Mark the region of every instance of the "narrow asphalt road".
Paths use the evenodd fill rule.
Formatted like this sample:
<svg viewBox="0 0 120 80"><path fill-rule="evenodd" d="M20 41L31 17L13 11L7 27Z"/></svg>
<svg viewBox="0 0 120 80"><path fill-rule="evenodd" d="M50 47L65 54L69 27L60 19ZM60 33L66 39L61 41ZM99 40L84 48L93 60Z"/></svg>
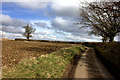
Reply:
<svg viewBox="0 0 120 80"><path fill-rule="evenodd" d="M76 68L72 70L75 70L71 72L75 72L73 74L72 73L70 77L73 78L108 78L115 79L113 77L104 66L96 56L95 52L93 48L87 48L86 52L82 55L77 64L75 67Z"/></svg>

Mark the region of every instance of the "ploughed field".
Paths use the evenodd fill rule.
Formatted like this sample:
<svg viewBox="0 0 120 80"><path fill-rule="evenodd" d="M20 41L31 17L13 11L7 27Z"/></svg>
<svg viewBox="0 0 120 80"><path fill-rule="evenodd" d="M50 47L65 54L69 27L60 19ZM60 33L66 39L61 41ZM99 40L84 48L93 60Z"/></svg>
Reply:
<svg viewBox="0 0 120 80"><path fill-rule="evenodd" d="M21 60L25 59L29 58L27 59L34 57L39 57L41 55L49 54L58 50L62 48L69 47L71 47L75 45L73 44L69 44L57 43L41 42L36 42L20 41L2 41L2 66L4 67L8 67L8 68L18 64Z"/></svg>

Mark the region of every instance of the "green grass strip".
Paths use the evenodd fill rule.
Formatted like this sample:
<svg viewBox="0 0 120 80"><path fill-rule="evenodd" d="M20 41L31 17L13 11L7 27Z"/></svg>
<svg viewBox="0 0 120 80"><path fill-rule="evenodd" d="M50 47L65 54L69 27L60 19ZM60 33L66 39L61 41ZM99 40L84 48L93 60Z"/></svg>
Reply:
<svg viewBox="0 0 120 80"><path fill-rule="evenodd" d="M78 47L66 48L50 54L42 55L41 56L36 58L37 57L34 57L30 59L25 59L21 61L18 65L13 67L14 68L8 69L4 67L3 70L3 78L61 78L63 74L63 73L67 67L68 64L70 64L70 62L76 54L77 55L81 55L82 50L85 50L83 46Z"/></svg>

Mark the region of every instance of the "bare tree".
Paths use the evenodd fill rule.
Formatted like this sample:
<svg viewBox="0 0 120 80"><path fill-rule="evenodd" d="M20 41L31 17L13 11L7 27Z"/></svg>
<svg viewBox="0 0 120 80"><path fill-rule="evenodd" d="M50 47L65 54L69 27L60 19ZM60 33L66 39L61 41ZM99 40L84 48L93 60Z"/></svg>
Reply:
<svg viewBox="0 0 120 80"><path fill-rule="evenodd" d="M31 34L35 32L36 29L32 27L27 24L28 25L23 27L25 30L26 31L22 34L28 39L33 36Z"/></svg>
<svg viewBox="0 0 120 80"><path fill-rule="evenodd" d="M80 7L80 12L81 22L77 24L79 24L81 23L85 25L82 27L89 27L93 30L90 31L90 34L93 34L97 36L101 36L104 40L106 37L106 39L108 38L110 42L114 41L114 37L120 33L120 1L118 2L108 1L110 2L106 2L100 1L102 2L97 2L87 3L87 5L81 8Z"/></svg>

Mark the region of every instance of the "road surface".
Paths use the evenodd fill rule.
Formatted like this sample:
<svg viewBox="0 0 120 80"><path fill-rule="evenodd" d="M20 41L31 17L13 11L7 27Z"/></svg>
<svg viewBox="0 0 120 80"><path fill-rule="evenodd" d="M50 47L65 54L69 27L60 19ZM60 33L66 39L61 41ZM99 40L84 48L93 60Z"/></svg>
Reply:
<svg viewBox="0 0 120 80"><path fill-rule="evenodd" d="M113 77L104 66L96 56L95 52L93 48L87 48L86 52L82 55L80 59L78 61L76 66L75 64L72 70L74 71L70 71L73 73L70 74L70 78L108 78L115 79Z"/></svg>

